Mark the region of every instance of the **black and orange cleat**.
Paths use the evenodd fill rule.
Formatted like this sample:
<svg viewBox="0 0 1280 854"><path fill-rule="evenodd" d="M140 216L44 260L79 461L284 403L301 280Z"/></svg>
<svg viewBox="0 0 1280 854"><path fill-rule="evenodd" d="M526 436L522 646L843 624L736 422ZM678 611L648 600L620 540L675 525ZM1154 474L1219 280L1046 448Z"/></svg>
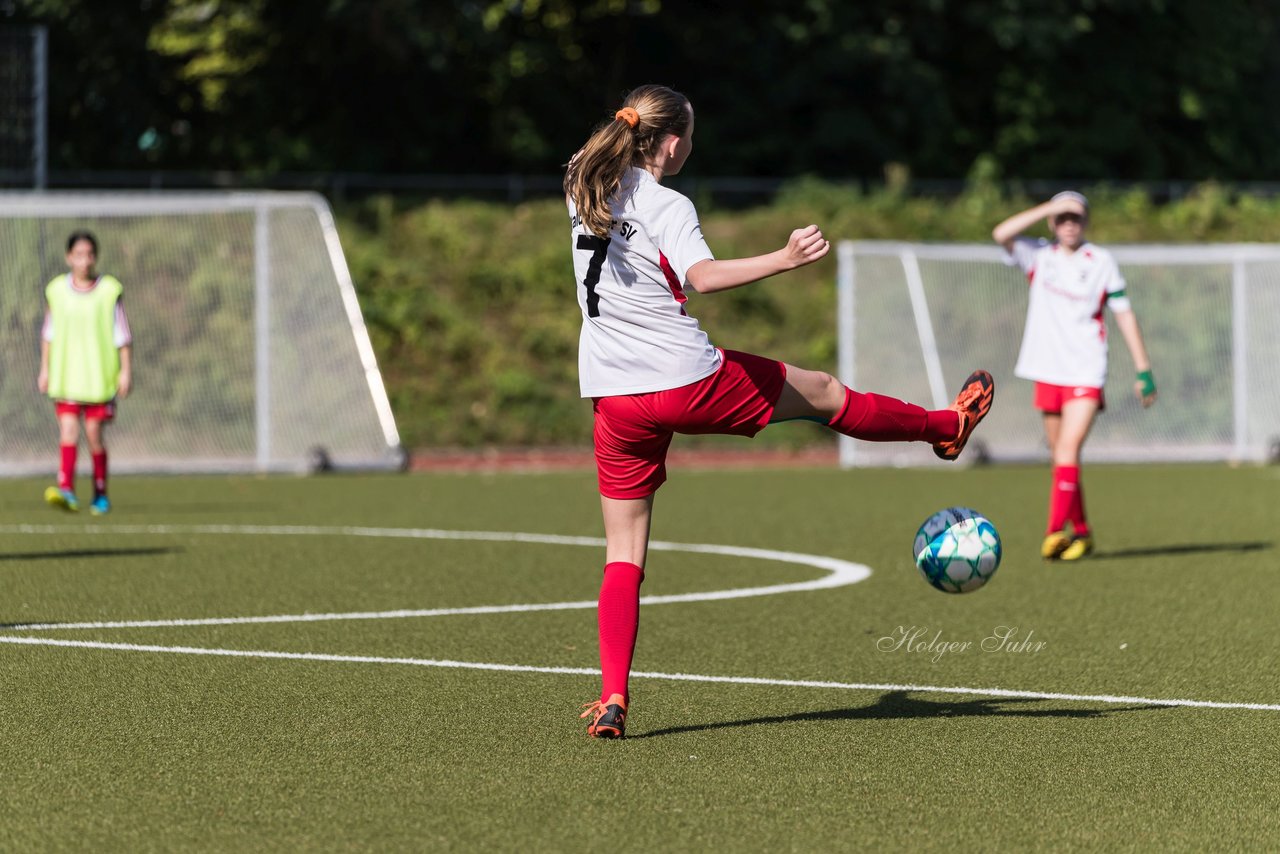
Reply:
<svg viewBox="0 0 1280 854"><path fill-rule="evenodd" d="M592 717L587 729L588 734L594 738L620 739L624 737L625 722L627 711L625 698L619 694L613 694L605 701L595 701L584 705L585 711L579 716L583 718Z"/></svg>
<svg viewBox="0 0 1280 854"><path fill-rule="evenodd" d="M990 373L984 370L977 370L970 374L956 398L949 408L957 412L960 419L960 428L957 436L954 440L936 443L932 446L936 456L944 460L953 461L960 455L974 429L990 410L994 395L994 381Z"/></svg>

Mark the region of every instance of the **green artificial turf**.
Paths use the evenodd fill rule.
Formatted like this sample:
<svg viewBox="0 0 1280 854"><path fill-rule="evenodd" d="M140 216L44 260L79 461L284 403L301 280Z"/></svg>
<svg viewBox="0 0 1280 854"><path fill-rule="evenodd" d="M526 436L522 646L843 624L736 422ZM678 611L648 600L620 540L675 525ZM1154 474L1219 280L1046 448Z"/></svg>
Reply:
<svg viewBox="0 0 1280 854"><path fill-rule="evenodd" d="M657 499L654 539L799 552L868 565L867 580L822 591L644 606L634 668L641 673L764 679L763 684L635 677L626 741L592 742L575 714L598 690L594 612L589 609L153 627L31 629L32 624L318 615L592 601L604 552L599 546L338 533L331 527L601 536L592 473L274 478L117 478L109 517L56 513L40 504L41 482L0 482L0 637L129 645L106 649L0 643L0 850L1030 850L1274 849L1280 845L1280 710L1159 706L1152 699L1280 705L1280 528L1274 521L1280 478L1276 468L1099 466L1085 468L1086 499L1097 536L1097 555L1078 564L1045 564L1037 557L1049 487L1044 467L886 471L676 471ZM981 509L1002 532L1005 561L987 588L957 597L932 590L911 565L911 539L926 515L954 503ZM680 551L653 551L642 593L661 596L819 579L824 571L795 563ZM959 645L944 654L882 640L911 632ZM1013 650L981 649L999 631L1029 642ZM261 652L328 655L333 659L265 658ZM516 672L439 664L525 666ZM266 532L262 526L309 526L306 532ZM999 696L1001 690L1067 697Z"/></svg>

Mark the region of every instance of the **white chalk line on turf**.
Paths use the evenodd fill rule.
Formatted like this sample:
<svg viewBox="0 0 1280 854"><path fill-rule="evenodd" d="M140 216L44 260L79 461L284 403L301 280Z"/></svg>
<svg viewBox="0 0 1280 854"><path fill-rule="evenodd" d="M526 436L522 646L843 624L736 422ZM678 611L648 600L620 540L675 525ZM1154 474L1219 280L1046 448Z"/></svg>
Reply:
<svg viewBox="0 0 1280 854"><path fill-rule="evenodd" d="M603 538L511 532L465 531L361 527L222 525L116 525L72 526L44 525L1 525L0 534L128 534L211 535L228 534L296 536L344 536L530 543L604 548ZM827 575L808 581L746 588L641 597L641 605L650 605L714 601L826 589L858 583L870 576L871 570L864 565L831 557L775 550L721 545L654 541L648 547L654 551L675 551L722 555L797 564L824 570ZM10 630L34 631L72 629L146 628L415 618L586 609L596 608L596 600L567 602L359 612L294 614L236 617L46 623L11 626Z"/></svg>
<svg viewBox="0 0 1280 854"><path fill-rule="evenodd" d="M1267 711L1280 712L1280 704L1211 701L1112 695L1097 695L1003 689L884 683L866 683L725 676L637 671L630 674L632 678L709 683L861 691L886 691L1041 700L1052 700L1113 705L1134 705ZM212 656L346 663L378 664L491 671L568 675L599 676L595 668L556 667L410 658L255 650L245 650L68 640L40 637L0 636L0 643L23 645Z"/></svg>
<svg viewBox="0 0 1280 854"><path fill-rule="evenodd" d="M604 547L604 539L524 533L357 527L213 525L125 525L103 526L0 525L0 533L35 534L69 533L214 534L352 536L519 542ZM1280 704L1272 704L1171 699L884 683L861 683L646 672L632 672L634 678L711 683L867 691L891 691L1115 704L1135 704L1171 707L1280 711ZM0 643L196 655L350 663L367 663L513 672L598 676L596 669L369 656L133 644L0 635ZM822 589L856 583L870 576L871 570L864 565L829 557L771 550L703 544L685 544L657 541L649 545L655 551L687 551L772 560L811 566L828 571L828 575L809 582L678 595L641 597L644 604L707 601ZM332 614L315 614L176 620L122 621L25 625L21 630L48 629L161 627L456 615L595 608L596 601Z"/></svg>

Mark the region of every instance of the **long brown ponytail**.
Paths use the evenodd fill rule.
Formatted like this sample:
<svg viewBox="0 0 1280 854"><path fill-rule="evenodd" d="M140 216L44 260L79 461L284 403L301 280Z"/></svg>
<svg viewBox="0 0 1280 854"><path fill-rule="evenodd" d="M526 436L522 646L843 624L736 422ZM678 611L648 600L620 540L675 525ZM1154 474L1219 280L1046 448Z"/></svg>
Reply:
<svg viewBox="0 0 1280 854"><path fill-rule="evenodd" d="M583 147L568 163L563 187L566 194L573 201L580 219L590 232L600 237L607 237L611 225L610 198L615 194L626 171L633 166L642 166L652 160L668 135L683 136L688 131L691 113L688 99L680 93L661 85L643 85L628 92L616 117L597 126ZM626 115L626 108L633 110L634 114ZM630 122L631 117L636 119L634 126Z"/></svg>

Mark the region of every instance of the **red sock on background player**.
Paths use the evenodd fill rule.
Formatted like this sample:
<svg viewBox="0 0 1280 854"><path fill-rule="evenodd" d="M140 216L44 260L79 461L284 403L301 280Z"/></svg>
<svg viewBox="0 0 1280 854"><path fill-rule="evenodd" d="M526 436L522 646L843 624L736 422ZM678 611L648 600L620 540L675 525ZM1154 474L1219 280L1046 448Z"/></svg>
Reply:
<svg viewBox="0 0 1280 854"><path fill-rule="evenodd" d="M95 496L105 495L107 490L106 486L107 482L107 453L104 449L103 451L92 454L94 495Z"/></svg>
<svg viewBox="0 0 1280 854"><path fill-rule="evenodd" d="M58 476L58 488L70 492L74 491L74 484L77 449L77 445L61 445L60 449L61 453L61 461Z"/></svg>
<svg viewBox="0 0 1280 854"><path fill-rule="evenodd" d="M1050 509L1046 534L1064 530L1066 521L1070 518L1072 506L1079 494L1079 466L1055 466L1053 470L1050 503Z"/></svg>
<svg viewBox="0 0 1280 854"><path fill-rule="evenodd" d="M1085 513L1083 494L1083 487L1079 477L1079 467L1073 467L1076 479L1075 488L1067 513L1067 519L1072 523L1075 537L1089 537L1090 530Z"/></svg>

